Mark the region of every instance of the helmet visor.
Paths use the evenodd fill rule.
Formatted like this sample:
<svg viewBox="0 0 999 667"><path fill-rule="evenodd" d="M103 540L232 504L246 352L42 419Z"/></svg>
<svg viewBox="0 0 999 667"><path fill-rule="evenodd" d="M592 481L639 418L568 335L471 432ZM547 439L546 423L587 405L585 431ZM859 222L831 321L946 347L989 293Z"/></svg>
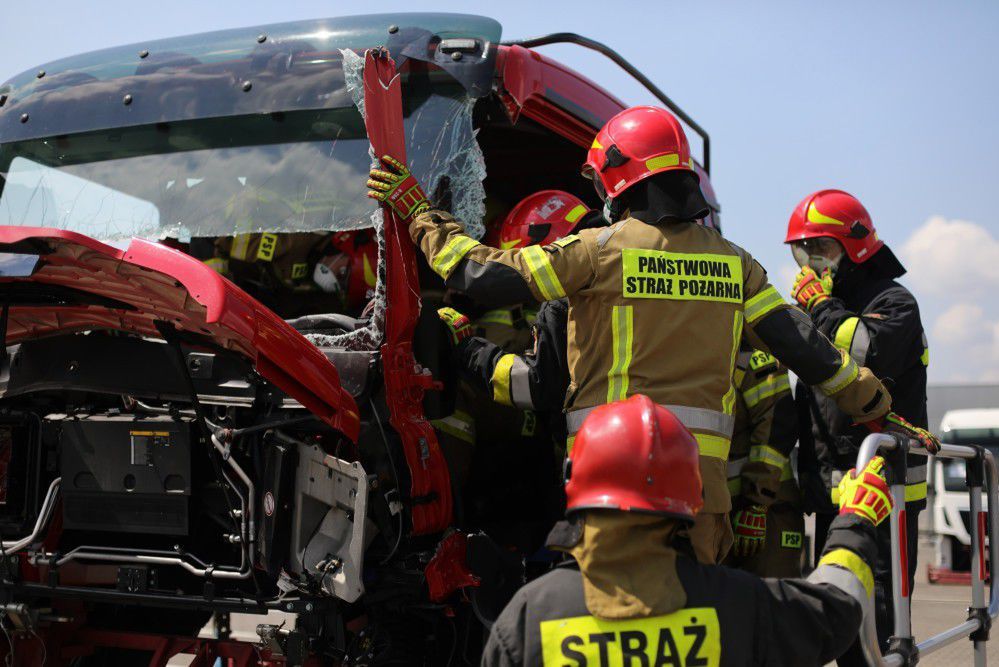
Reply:
<svg viewBox="0 0 999 667"><path fill-rule="evenodd" d="M799 267L810 266L815 272L820 274L827 269L835 273L844 253L842 245L835 239L828 237L819 237L798 240L791 243L792 254Z"/></svg>

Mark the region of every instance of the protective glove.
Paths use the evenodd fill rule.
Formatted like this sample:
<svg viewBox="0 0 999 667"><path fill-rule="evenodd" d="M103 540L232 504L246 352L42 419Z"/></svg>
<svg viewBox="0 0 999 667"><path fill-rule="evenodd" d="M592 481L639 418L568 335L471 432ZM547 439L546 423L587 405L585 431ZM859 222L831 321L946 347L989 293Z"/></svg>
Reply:
<svg viewBox="0 0 999 667"><path fill-rule="evenodd" d="M456 346L462 341L472 336L472 330L469 318L455 309L448 307L438 309L438 315L450 331L452 342Z"/></svg>
<svg viewBox="0 0 999 667"><path fill-rule="evenodd" d="M889 488L883 474L884 459L876 455L858 475L856 469L852 469L843 478L838 485L840 504L839 514L856 514L871 521L875 526L881 523L891 512L893 503Z"/></svg>
<svg viewBox="0 0 999 667"><path fill-rule="evenodd" d="M736 556L751 556L756 554L764 545L766 534L766 509L760 505L751 505L737 511L733 518L734 542L734 552Z"/></svg>
<svg viewBox="0 0 999 667"><path fill-rule="evenodd" d="M798 273L793 285L791 294L796 301L809 312L816 306L830 297L833 289L833 280L830 270L826 269L820 278L811 267L806 266Z"/></svg>
<svg viewBox="0 0 999 667"><path fill-rule="evenodd" d="M883 431L898 433L918 441L929 453L934 454L938 453L940 446L940 442L938 438L925 429L914 426L898 414L893 412L888 412L884 417L881 426Z"/></svg>
<svg viewBox="0 0 999 667"><path fill-rule="evenodd" d="M389 205L408 225L416 215L431 208L427 198L416 179L404 164L389 155L381 156L381 162L386 170L375 168L370 171L369 175L367 196Z"/></svg>

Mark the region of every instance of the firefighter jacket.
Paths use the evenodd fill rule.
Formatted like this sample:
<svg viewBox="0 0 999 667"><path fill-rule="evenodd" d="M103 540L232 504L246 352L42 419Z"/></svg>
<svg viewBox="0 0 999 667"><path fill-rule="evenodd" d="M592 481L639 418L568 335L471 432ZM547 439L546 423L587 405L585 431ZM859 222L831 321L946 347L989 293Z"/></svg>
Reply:
<svg viewBox="0 0 999 667"><path fill-rule="evenodd" d="M669 408L694 434L704 458L705 512L718 513L730 510L726 466L734 421L734 366L743 329L755 346L772 351L800 376L830 394L845 411L864 421L886 414L891 398L879 381L831 345L801 312L791 310L767 280L765 271L748 253L696 222L653 226L631 217L603 229L587 229L547 246L502 250L482 245L465 234L462 225L446 212L428 211L415 217L409 232L447 286L463 291L478 302L520 303L568 298L567 357L570 381L565 403L569 433L576 431L591 408L641 392Z"/></svg>
<svg viewBox="0 0 999 667"><path fill-rule="evenodd" d="M876 551L873 525L860 517L846 515L834 521L820 564L807 579L764 579L725 567L701 564L671 547L656 561L662 565L650 569L645 562L621 562L619 587L604 577L600 588L621 595L621 587L635 594L624 599L634 611L622 615L612 608L598 615L587 589L595 583L584 559L569 562L520 589L494 624L481 661L485 667L546 666L673 665L681 666L822 665L842 654L856 637L874 585L871 570ZM661 599L673 603L648 610L639 602L648 596L633 587L640 585L656 586L660 579L667 581L673 596ZM565 522L552 531L566 530Z"/></svg>
<svg viewBox="0 0 999 667"><path fill-rule="evenodd" d="M917 302L911 292L893 279L870 277L861 265L834 286L832 297L816 306L811 314L816 327L857 363L865 366L890 386L893 398L892 409L917 427L928 428L926 397L928 350ZM802 450L801 468L808 468L821 479L824 490L810 493L810 509L834 513L838 502L837 487L843 473L854 466L858 448L868 432L821 393L802 388L798 400L805 404L798 409L804 425L810 427L810 437L802 442L814 442L814 452ZM927 457L909 456L906 501L925 507Z"/></svg>
<svg viewBox="0 0 999 667"><path fill-rule="evenodd" d="M215 243L216 256L205 262L221 273L239 278L245 276L250 279L259 279L261 273L266 272L274 281L290 287L311 282L313 269L321 251L329 242L329 233L297 233L287 234L265 233L252 233L218 238Z"/></svg>
<svg viewBox="0 0 999 667"><path fill-rule="evenodd" d="M753 504L768 507L777 501L797 503L798 493L789 458L797 440L797 418L787 372L772 355L743 344L737 357L734 381L738 388L735 411L735 423L728 467L729 490L733 498L741 498L743 506Z"/></svg>

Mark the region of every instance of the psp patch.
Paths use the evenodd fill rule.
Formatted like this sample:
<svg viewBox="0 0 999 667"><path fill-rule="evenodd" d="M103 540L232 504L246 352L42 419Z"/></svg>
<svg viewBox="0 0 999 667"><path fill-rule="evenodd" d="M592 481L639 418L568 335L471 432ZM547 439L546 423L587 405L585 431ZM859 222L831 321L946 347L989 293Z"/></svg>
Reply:
<svg viewBox="0 0 999 667"><path fill-rule="evenodd" d="M781 547L791 549L800 549L802 546L802 533L795 531L782 531L781 536Z"/></svg>
<svg viewBox="0 0 999 667"><path fill-rule="evenodd" d="M750 368L755 371L759 371L771 366L775 366L777 362L775 358L770 354L756 349L751 356L750 361Z"/></svg>
<svg viewBox="0 0 999 667"><path fill-rule="evenodd" d="M715 667L720 664L721 634L716 610L712 608L689 608L661 616L610 621L587 616L545 621L540 624L543 659L544 666L582 665L607 667L622 665L672 665L687 667Z"/></svg>
<svg viewBox="0 0 999 667"><path fill-rule="evenodd" d="M741 260L736 256L700 253L681 253L630 248L622 250L623 297L635 298L707 301L739 304L743 303L743 280Z"/></svg>

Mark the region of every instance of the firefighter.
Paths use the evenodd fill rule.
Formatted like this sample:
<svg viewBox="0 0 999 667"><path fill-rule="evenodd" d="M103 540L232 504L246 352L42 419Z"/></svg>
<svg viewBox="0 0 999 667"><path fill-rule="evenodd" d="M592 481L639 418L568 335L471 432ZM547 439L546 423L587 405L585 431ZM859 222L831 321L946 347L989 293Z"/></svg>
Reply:
<svg viewBox="0 0 999 667"><path fill-rule="evenodd" d="M804 529L804 521L798 488L791 468L790 455L797 441L797 420L787 372L772 355L743 343L736 364L735 385L739 388L735 411L735 424L728 467L729 489L733 499L732 515L735 543L726 564L765 577L800 577Z"/></svg>
<svg viewBox="0 0 999 667"><path fill-rule="evenodd" d="M876 376L893 384L895 420L907 422L905 428L933 453L938 445L928 432L926 397L928 350L917 302L911 293L896 281L906 271L889 247L879 238L870 215L858 199L840 190L820 190L803 199L790 216L786 239L801 270L792 287L792 296L810 316L816 327L857 363L867 366ZM834 517L838 481L850 466L867 431L821 393L803 388L797 399L802 402L800 413L811 436L802 441L815 444L801 452L809 480L804 482L811 509L816 511L818 536ZM879 558L875 571L879 637L885 642L893 627L891 596L890 533L886 527L879 531ZM926 507L926 457L909 456L905 495L909 526L917 526L919 512ZM918 530L908 531L908 577L911 591L916 570Z"/></svg>
<svg viewBox="0 0 999 667"><path fill-rule="evenodd" d="M734 419L734 365L743 331L756 348L769 349L800 377L817 386L857 421L879 428L890 409L890 395L877 378L831 345L802 313L789 307L767 280L765 271L749 254L696 221L709 213L681 125L667 110L637 106L617 114L597 133L583 169L610 210L629 211L629 216L603 229L588 229L545 246L505 250L486 247L466 235L461 223L446 212L431 210L422 189L405 166L390 156L383 156L384 168L371 170L368 195L390 205L403 220L411 221L409 232L445 283L480 300L545 301L569 297L568 358L571 381L566 401L567 429L573 434L593 407L641 392L666 405L693 431L701 450L706 504L690 533L701 562L718 562L730 547L732 536L726 466Z"/></svg>
<svg viewBox="0 0 999 667"><path fill-rule="evenodd" d="M697 441L674 414L642 394L597 408L589 414L576 437L566 471L567 521L555 525L548 544L571 555L572 559L519 590L492 627L481 663L486 667L525 665L820 665L836 657L856 638L870 592L875 548L874 527L891 512L891 497L880 471L884 461L877 456L859 475L845 477L841 515L832 525L819 565L808 579L762 579L732 569L695 562L678 533L680 526L692 523L703 504Z"/></svg>

